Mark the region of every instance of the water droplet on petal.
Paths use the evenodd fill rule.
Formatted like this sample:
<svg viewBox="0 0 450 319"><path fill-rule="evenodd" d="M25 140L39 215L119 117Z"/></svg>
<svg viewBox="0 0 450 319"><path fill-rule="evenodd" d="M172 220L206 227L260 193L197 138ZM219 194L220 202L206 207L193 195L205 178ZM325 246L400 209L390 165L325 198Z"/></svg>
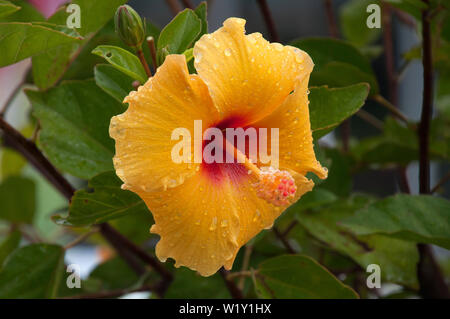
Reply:
<svg viewBox="0 0 450 319"><path fill-rule="evenodd" d="M229 56L227 57L231 56L231 50L228 48L224 50L224 51L225 56Z"/></svg>

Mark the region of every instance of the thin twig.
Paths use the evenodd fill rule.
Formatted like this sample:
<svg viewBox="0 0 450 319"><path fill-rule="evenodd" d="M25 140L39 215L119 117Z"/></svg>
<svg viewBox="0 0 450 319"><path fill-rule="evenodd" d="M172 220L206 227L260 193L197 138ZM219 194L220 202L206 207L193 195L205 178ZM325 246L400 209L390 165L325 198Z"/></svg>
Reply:
<svg viewBox="0 0 450 319"><path fill-rule="evenodd" d="M54 167L43 155L34 143L25 138L23 135L1 118L0 119L0 128L3 132L5 145L14 149L24 156L47 180L70 201L71 198L75 190L70 184Z"/></svg>
<svg viewBox="0 0 450 319"><path fill-rule="evenodd" d="M136 245L127 238L125 237L107 223L102 223L104 224L100 224L100 231L105 237L114 238L118 240L124 248L128 250L144 262L152 267L156 271L166 279L170 281L173 279L173 274L169 271L160 263L152 256L148 254L145 250Z"/></svg>
<svg viewBox="0 0 450 319"><path fill-rule="evenodd" d="M421 194L430 194L430 164L429 151L430 125L433 109L433 76L432 53L432 45L430 19L428 19L429 13L429 0L421 0L428 7L422 11L422 30L423 52L422 56L423 70L423 81L424 85L423 94L423 100L421 120L418 132L419 134L419 188ZM440 268L435 259L430 245L419 243L417 246L420 256L417 270L420 287L420 293L425 298L450 298L449 291Z"/></svg>
<svg viewBox="0 0 450 319"><path fill-rule="evenodd" d="M383 131L384 127L384 123L374 116L364 110L361 109L355 114L359 117L374 127L381 131Z"/></svg>
<svg viewBox="0 0 450 319"><path fill-rule="evenodd" d="M296 252L295 250L289 242L278 229L276 226L273 226L272 229L277 238L282 242L286 249L290 254L295 254Z"/></svg>
<svg viewBox="0 0 450 319"><path fill-rule="evenodd" d="M14 100L17 95L21 90L23 86L23 81L21 81L15 88L11 93L4 105L0 111L0 117L4 117L4 116Z"/></svg>
<svg viewBox="0 0 450 319"><path fill-rule="evenodd" d="M271 41L275 42L279 42L280 40L278 33L276 29L274 21L269 7L266 1L267 0L257 0L257 2L263 15L271 40Z"/></svg>
<svg viewBox="0 0 450 319"><path fill-rule="evenodd" d="M327 17L329 33L331 37L336 38L340 37L339 36L339 30L335 19L333 7L332 0L324 0L324 4Z"/></svg>
<svg viewBox="0 0 450 319"><path fill-rule="evenodd" d="M372 96L372 99L380 104L390 111L394 116L408 125L409 121L407 117L395 106L390 102L387 100L382 96L378 94Z"/></svg>
<svg viewBox="0 0 450 319"><path fill-rule="evenodd" d="M243 299L243 295L242 292L237 286L233 280L228 279L229 273L230 272L226 271L223 267L219 270L219 272L223 279L228 290L229 290L230 294L233 299Z"/></svg>
<svg viewBox="0 0 450 319"><path fill-rule="evenodd" d="M448 172L435 186L431 189L430 193L432 194L434 193L440 188L448 181L450 180L450 172Z"/></svg>
<svg viewBox="0 0 450 319"><path fill-rule="evenodd" d="M286 237L293 228L295 228L295 227L298 223L298 221L297 220L293 220L284 231L282 234L284 238L285 237Z"/></svg>
<svg viewBox="0 0 450 319"><path fill-rule="evenodd" d="M395 70L394 57L393 37L392 26L392 13L391 6L383 1L382 4L382 16L383 34L383 38L385 61L386 72L388 80L389 101L394 105L398 105L397 84L397 75Z"/></svg>
<svg viewBox="0 0 450 319"><path fill-rule="evenodd" d="M228 273L227 275L227 279L231 280L237 277L242 278L247 276L251 276L256 272L253 270L247 270L243 271ZM242 289L241 287L240 289Z"/></svg>
<svg viewBox="0 0 450 319"><path fill-rule="evenodd" d="M146 39L148 45L151 57L155 72L158 67L156 49L154 37L150 36Z"/></svg>
<svg viewBox="0 0 450 319"><path fill-rule="evenodd" d="M84 241L89 237L95 233L99 231L99 230L96 226L89 231L81 235L76 238L71 242L64 246L64 249L67 250L76 246Z"/></svg>
<svg viewBox="0 0 450 319"><path fill-rule="evenodd" d="M253 249L253 245L249 244L248 243L245 247L245 249L243 261L242 265L241 272L243 272L247 271L248 267L249 267L250 259ZM238 282L238 288L242 290L244 288L245 278L243 277L241 277Z"/></svg>
<svg viewBox="0 0 450 319"><path fill-rule="evenodd" d="M140 61L143 66L148 77L150 77L152 76L151 71L145 58L142 48L138 48L137 50L137 54Z"/></svg>
<svg viewBox="0 0 450 319"><path fill-rule="evenodd" d="M3 132L5 144L11 147L20 153L70 202L75 190L70 184L43 155L33 142L28 140L2 118L0 118L0 128ZM124 259L139 275L146 271L137 262L135 257L139 258L147 264L151 266L165 278L166 285L162 290L163 292L172 280L172 274L168 271L151 256L119 233L106 223L100 225L101 234L109 241Z"/></svg>

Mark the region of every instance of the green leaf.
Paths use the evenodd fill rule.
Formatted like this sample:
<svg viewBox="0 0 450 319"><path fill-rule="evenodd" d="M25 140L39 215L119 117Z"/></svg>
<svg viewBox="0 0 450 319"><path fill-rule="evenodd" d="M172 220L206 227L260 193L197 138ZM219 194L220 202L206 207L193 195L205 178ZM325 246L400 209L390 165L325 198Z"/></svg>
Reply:
<svg viewBox="0 0 450 319"><path fill-rule="evenodd" d="M377 28L368 28L366 24L369 13L367 13L367 7L371 4L380 4L375 0L352 0L344 3L340 8L339 13L342 33L345 38L357 46L363 46L371 44L378 39L381 33L381 29Z"/></svg>
<svg viewBox="0 0 450 319"><path fill-rule="evenodd" d="M133 79L119 71L111 65L101 64L96 66L94 70L95 80L96 84L119 102L122 103L125 97L134 89L132 85Z"/></svg>
<svg viewBox="0 0 450 319"><path fill-rule="evenodd" d="M183 268L178 268L175 273L175 278L169 287L165 295L165 298L174 299L183 299L187 298L192 299L202 299L231 298L222 278L217 274L206 278L201 276L189 269Z"/></svg>
<svg viewBox="0 0 450 319"><path fill-rule="evenodd" d="M368 73L361 71L362 70L350 64L339 62L330 62L320 69L320 71L315 71L312 73L311 84L316 86L325 85L330 87L337 88L343 87L359 83L368 83L370 86L370 91L369 95L376 95L379 91L379 87L377 82L374 76Z"/></svg>
<svg viewBox="0 0 450 319"><path fill-rule="evenodd" d="M4 179L9 176L14 175L20 175L23 168L27 163L26 159L21 155L15 151L7 148L3 148L1 152L1 156L0 177Z"/></svg>
<svg viewBox="0 0 450 319"><path fill-rule="evenodd" d="M94 191L82 190L77 191L73 197L71 202L68 216L64 217L58 215L52 217L56 223L67 226L85 226L93 224L98 224L107 221L143 211L148 212L146 205L135 193L119 188L123 184L114 172L106 172L93 178L89 182L89 187Z"/></svg>
<svg viewBox="0 0 450 319"><path fill-rule="evenodd" d="M365 269L370 264L378 264L382 270L381 275L384 280L405 285L412 288L417 288L418 284L417 279L416 265L419 257L417 252L416 245L410 242L381 235L377 235L359 236L350 229L341 225L342 221L354 215L356 211L366 206L371 201L367 197L355 196L348 199L340 200L330 205L310 211L304 212L297 206L299 202L295 204L291 209L299 211L297 221L309 233L320 241L326 243L331 249L347 256L351 258Z"/></svg>
<svg viewBox="0 0 450 319"><path fill-rule="evenodd" d="M343 221L343 225L350 227L357 235L378 234L383 234L402 239L417 242L435 244L450 250L450 202L445 199L431 196L398 194L394 196L378 201L365 208L360 210L353 216Z"/></svg>
<svg viewBox="0 0 450 319"><path fill-rule="evenodd" d="M327 133L346 119L358 111L364 104L369 92L369 85L362 83L342 88L336 88L332 89L324 87L311 88L309 98L310 102L309 109L310 113L311 127L315 138L319 138Z"/></svg>
<svg viewBox="0 0 450 319"><path fill-rule="evenodd" d="M22 237L20 231L16 230L9 234L7 238L0 243L0 272L1 270L4 262L7 258L19 245Z"/></svg>
<svg viewBox="0 0 450 319"><path fill-rule="evenodd" d="M408 13L415 17L416 19L420 20L421 18L421 14L422 10L427 8L427 5L421 0L384 0L388 3L399 9Z"/></svg>
<svg viewBox="0 0 450 319"><path fill-rule="evenodd" d="M35 202L36 194L34 182L30 179L24 177L14 176L10 176L3 181L0 185L0 219L15 223L25 223L32 224L36 206Z"/></svg>
<svg viewBox="0 0 450 319"><path fill-rule="evenodd" d="M327 149L326 152L327 158L331 159L331 165L329 165L329 171L327 179L320 185L323 188L328 190L341 197L344 197L350 195L352 188L352 178L351 173L352 163L349 157L345 154L341 152L337 149Z"/></svg>
<svg viewBox="0 0 450 319"><path fill-rule="evenodd" d="M43 53L52 48L71 43L75 43L81 39L67 34L48 25L13 22L11 23L0 23L0 47L2 47L2 53L0 57L0 67L16 63L28 57Z"/></svg>
<svg viewBox="0 0 450 319"><path fill-rule="evenodd" d="M63 272L64 258L64 250L61 246L46 244L34 244L23 247L17 250L9 257L0 273L0 299L11 298L18 298L22 299L35 298L55 298Z"/></svg>
<svg viewBox="0 0 450 319"><path fill-rule="evenodd" d="M106 45L100 45L92 51L92 53L102 57L107 60L110 64L120 71L124 73L134 79L139 81L141 84L145 83L148 78L144 69L141 63L137 57L133 54L126 50L119 47L112 46Z"/></svg>
<svg viewBox="0 0 450 319"><path fill-rule="evenodd" d="M370 84L371 88L370 94L376 94L379 90L377 81L368 59L364 56L353 46L345 41L328 38L304 38L306 39L295 40L290 44L307 52L312 58L315 64L314 70L311 75L310 82L310 86L317 86L326 85L330 87L339 87L351 85L363 82Z"/></svg>
<svg viewBox="0 0 450 319"><path fill-rule="evenodd" d="M302 255L283 255L266 260L259 265L258 273L255 277L256 293L263 298L305 299L354 299L359 297L355 291L341 282L326 269L310 257Z"/></svg>
<svg viewBox="0 0 450 319"><path fill-rule="evenodd" d="M34 109L34 114L40 121L42 129L39 136L40 146L54 165L61 170L82 178L89 178L99 173L112 169L112 159L114 152L114 141L108 136L109 124L111 117L124 111L125 107L103 91L91 80L85 81L71 81L62 84L45 92L39 92L27 90L26 93Z"/></svg>
<svg viewBox="0 0 450 319"><path fill-rule="evenodd" d="M370 63L355 47L344 41L330 38L305 38L303 39L295 40L290 44L305 51L313 58L315 66L312 75L317 71L319 71L329 63L332 62L340 62L352 65L358 68L363 72L370 74L374 74L373 73Z"/></svg>
<svg viewBox="0 0 450 319"><path fill-rule="evenodd" d="M94 280L100 283L100 286L98 290L103 290L124 289L129 288L138 282L139 278L136 274L128 265L123 259L119 257L115 257L97 266L90 274L88 280Z"/></svg>
<svg viewBox="0 0 450 319"><path fill-rule="evenodd" d="M46 20L41 13L31 4L26 0L14 0L13 4L21 9L7 15L0 16L0 22L42 22Z"/></svg>
<svg viewBox="0 0 450 319"><path fill-rule="evenodd" d="M389 116L385 121L384 128L382 135L367 138L362 140L352 148L352 153L357 161L366 164L378 164L389 165L393 163L400 164L404 166L413 161L418 160L419 154L419 147L416 132L409 127L404 126ZM432 159L439 160L450 158L450 136L448 128L449 124L442 117L437 117L431 122L430 154Z"/></svg>
<svg viewBox="0 0 450 319"><path fill-rule="evenodd" d="M2 1L4 0L0 1L0 17L8 16L9 15L21 9L20 6L14 5L16 4L9 2L11 1Z"/></svg>
<svg viewBox="0 0 450 319"><path fill-rule="evenodd" d="M158 41L157 55L160 66L164 60L164 59L167 54L181 54L186 50L191 47L202 30L202 20L198 18L197 14L190 10L186 9L178 14L161 32Z"/></svg>
<svg viewBox="0 0 450 319"><path fill-rule="evenodd" d="M94 1L90 0L75 0L71 2L80 6L81 18L81 28L77 30L80 34L84 36L90 33L95 32L103 26L113 17L117 7L127 2L127 0L98 0Z"/></svg>
<svg viewBox="0 0 450 319"><path fill-rule="evenodd" d="M199 34L195 40L194 43L203 35L208 33L208 29L207 12L207 5L206 1L202 1L197 7L194 11L194 12L201 21L201 30Z"/></svg>

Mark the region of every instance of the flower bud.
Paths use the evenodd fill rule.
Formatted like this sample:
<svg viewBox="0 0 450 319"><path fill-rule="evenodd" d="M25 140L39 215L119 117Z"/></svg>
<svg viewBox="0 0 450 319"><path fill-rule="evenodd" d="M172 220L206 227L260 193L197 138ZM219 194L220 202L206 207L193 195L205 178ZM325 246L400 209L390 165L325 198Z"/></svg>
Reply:
<svg viewBox="0 0 450 319"><path fill-rule="evenodd" d="M117 10L115 14L115 30L118 35L125 44L131 47L137 48L141 46L145 38L145 31L144 24L140 16L134 9L127 5L121 5Z"/></svg>

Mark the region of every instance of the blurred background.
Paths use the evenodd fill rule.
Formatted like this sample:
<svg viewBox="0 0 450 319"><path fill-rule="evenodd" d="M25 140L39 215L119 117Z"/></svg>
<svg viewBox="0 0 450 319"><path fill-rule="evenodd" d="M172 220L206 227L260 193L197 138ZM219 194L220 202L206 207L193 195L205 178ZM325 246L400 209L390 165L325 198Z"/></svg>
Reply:
<svg viewBox="0 0 450 319"><path fill-rule="evenodd" d="M419 60L406 61L402 55L419 44L420 40L415 29L411 27L412 20L402 15L393 14L388 27L392 28L392 63L395 70L404 70L403 75L394 88L391 84L386 64L384 29L372 29L369 43L361 43L361 51L370 58L380 86L380 93L400 108L402 112L415 121L419 120L422 101L422 67ZM339 0L330 1L318 0L267 0L276 30L282 43L287 43L295 39L305 37L324 37L335 36L339 38L346 38L351 35L351 28L340 25L340 17L351 11L359 11L362 19L356 21L352 28L366 28L362 23L368 15L366 11L367 1L362 1L360 6L355 1ZM37 210L36 215L37 233L33 235L50 240L61 236L64 229L53 224L49 217L57 211L66 209L67 203L37 172L14 153L2 148L0 152L2 158L1 175L19 168L35 181L36 203ZM257 0L209 0L208 5L209 33L220 27L227 17L241 17L247 20L246 33L261 32L267 40L271 38ZM366 170L354 175L351 188L353 192L368 192L377 194L381 197L396 193L399 188L396 168L387 168L382 170ZM173 18L173 8L164 0L133 0L128 3L149 21L159 27L164 26ZM86 278L90 272L108 253L85 243L69 250L66 256L67 262L81 264L81 277ZM30 61L26 60L0 70L0 105L4 104L14 87L21 81L28 69ZM24 94L18 94L6 115L7 121L31 135L28 118L30 107ZM359 117L353 116L351 120L351 135L350 144L357 139L377 134L377 130L370 126ZM418 194L418 167L416 162L406 168L412 194ZM369 99L363 109L381 121L387 114L387 110ZM432 168L431 185L435 184L449 169L450 165L433 163ZM63 1L46 1L32 1L34 5L39 6L48 17ZM331 147L340 144L340 129L319 140L319 144ZM450 198L450 186L448 182L441 190L446 198ZM334 19L338 27L336 31L329 24L330 19ZM437 253L442 257L450 252L438 248ZM201 1L191 0L192 5L196 7ZM183 8L182 2L173 1L179 8ZM71 177L75 184L81 182Z"/></svg>

